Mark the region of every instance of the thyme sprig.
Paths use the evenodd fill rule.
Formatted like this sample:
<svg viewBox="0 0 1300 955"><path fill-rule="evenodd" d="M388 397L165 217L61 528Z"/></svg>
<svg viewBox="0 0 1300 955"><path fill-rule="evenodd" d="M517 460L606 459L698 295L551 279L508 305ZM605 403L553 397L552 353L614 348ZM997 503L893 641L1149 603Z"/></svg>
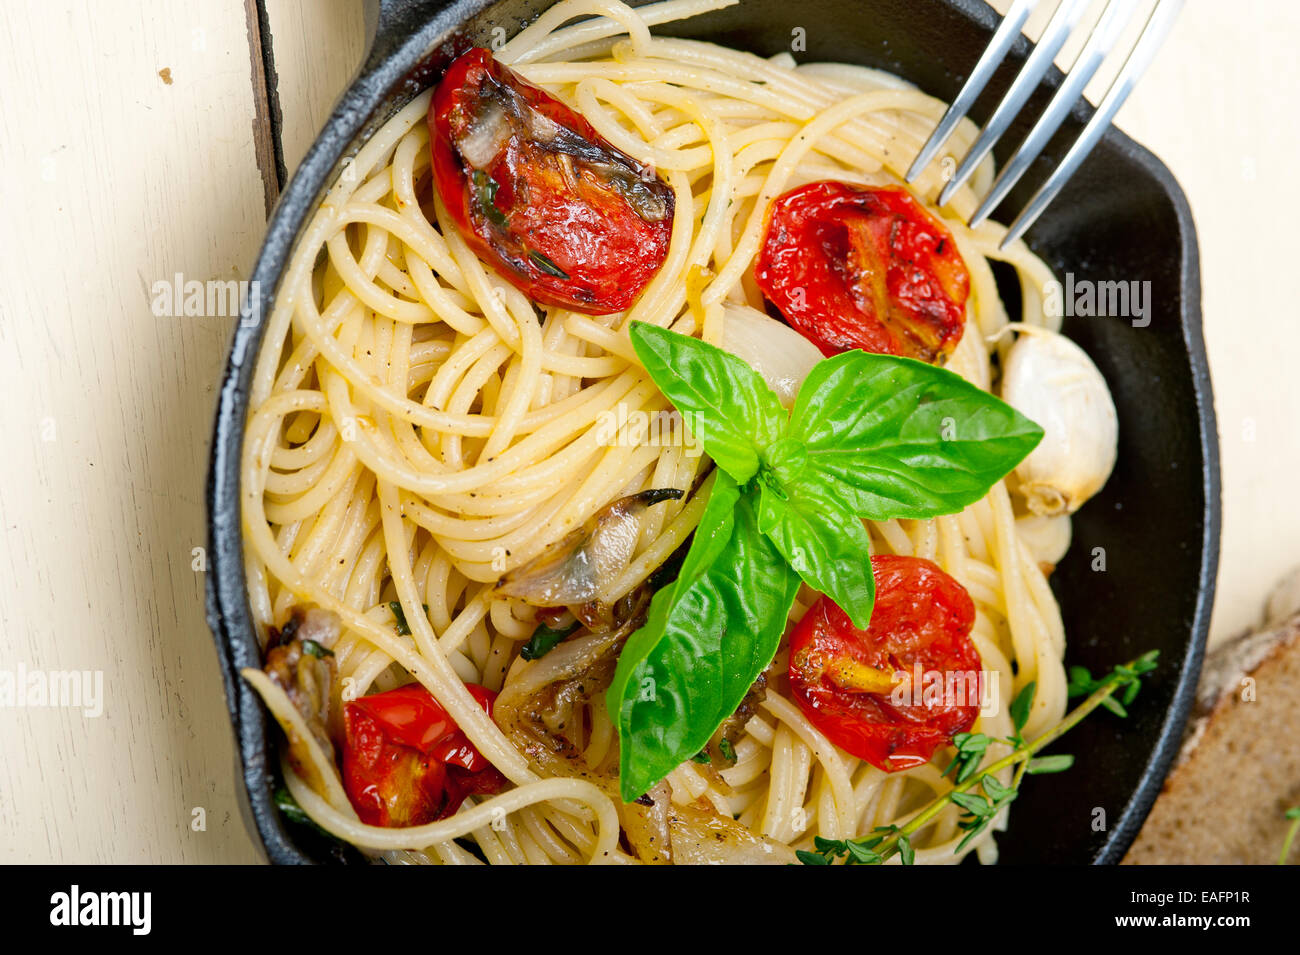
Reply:
<svg viewBox="0 0 1300 955"><path fill-rule="evenodd" d="M864 838L849 840L814 839L815 851L799 850L796 856L806 865L828 865L842 857L846 864L882 864L897 854L903 864L911 864L915 854L909 838L930 822L951 802L965 811L958 825L966 834L953 852L960 853L1017 796L1023 775L1061 772L1073 765L1073 757L1063 754L1039 757L1038 753L1064 735L1100 706L1122 717L1128 712L1115 697L1119 693L1128 704L1136 697L1141 678L1155 668L1159 651L1153 650L1095 680L1084 667L1071 667L1069 696L1088 695L1049 730L1029 742L1022 736L1037 688L1031 683L1018 694L1010 709L1015 733L1002 741L983 734L956 734L952 740L957 753L944 771L944 776L955 770L954 788L930 801L901 826L880 827ZM1012 745L1012 752L980 770L988 749L995 741ZM996 776L1010 767L1016 768L1010 785L1002 783Z"/></svg>
<svg viewBox="0 0 1300 955"><path fill-rule="evenodd" d="M1300 829L1300 806L1288 808L1284 814L1285 818L1291 820L1278 860L1277 865L1286 865L1293 844Z"/></svg>
<svg viewBox="0 0 1300 955"><path fill-rule="evenodd" d="M1124 689L1119 700L1114 695L1103 697L1102 706L1121 717L1127 717L1126 707L1132 704L1141 687L1140 677L1155 668L1155 650L1128 664L1115 667L1110 674L1100 680L1094 680L1086 667L1072 666L1069 670L1068 696L1072 698L1092 694L1112 681L1117 681L1115 690Z"/></svg>

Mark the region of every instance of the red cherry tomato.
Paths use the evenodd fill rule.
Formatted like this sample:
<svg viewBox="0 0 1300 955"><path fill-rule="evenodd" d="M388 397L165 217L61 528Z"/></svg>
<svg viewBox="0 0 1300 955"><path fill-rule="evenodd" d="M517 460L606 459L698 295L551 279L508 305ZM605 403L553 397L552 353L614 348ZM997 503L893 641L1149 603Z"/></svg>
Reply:
<svg viewBox="0 0 1300 955"><path fill-rule="evenodd" d="M941 364L955 347L963 333L969 276L948 231L901 187L866 188L833 181L818 181L783 194L771 205L754 274L760 289L790 323L829 356L851 349L906 356Z"/></svg>
<svg viewBox="0 0 1300 955"><path fill-rule="evenodd" d="M452 814L469 794L497 792L504 784L504 777L477 751L446 712L422 685L412 684L387 692L359 698L344 705L343 775L345 790L363 823L391 827L419 825ZM490 715L496 693L471 683L466 689Z"/></svg>
<svg viewBox="0 0 1300 955"><path fill-rule="evenodd" d="M889 773L925 764L938 747L949 742L954 734L970 730L980 710L981 660L969 636L975 616L973 601L963 587L931 561L912 557L878 556L871 559L877 589L875 606L867 631L856 629L842 609L826 596L818 600L799 622L790 639L789 681L796 700L811 722L840 748ZM923 676L919 687L913 679L918 667ZM896 683L894 674L905 673L903 684ZM894 698L896 685L903 690Z"/></svg>
<svg viewBox="0 0 1300 955"><path fill-rule="evenodd" d="M661 266L667 254L674 210L674 195L653 171L606 142L583 117L497 62L487 50L475 47L453 62L435 92L429 114L434 181L447 210L475 252L534 301L598 315L623 310L635 300Z"/></svg>

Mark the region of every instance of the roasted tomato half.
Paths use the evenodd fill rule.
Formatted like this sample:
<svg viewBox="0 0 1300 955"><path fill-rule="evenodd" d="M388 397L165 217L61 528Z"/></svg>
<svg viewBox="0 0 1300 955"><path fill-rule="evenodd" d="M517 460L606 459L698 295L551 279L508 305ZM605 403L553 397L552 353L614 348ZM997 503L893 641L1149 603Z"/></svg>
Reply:
<svg viewBox="0 0 1300 955"><path fill-rule="evenodd" d="M343 754L344 787L361 820L370 825L399 827L419 825L454 813L468 794L499 792L505 778L479 753L447 713L421 684L412 684L394 690L357 699L344 705L345 744ZM474 699L490 714L496 694L478 685L466 685Z"/></svg>
<svg viewBox="0 0 1300 955"><path fill-rule="evenodd" d="M755 270L758 287L790 323L829 356L855 348L877 353L895 354L941 364L955 348L963 332L970 277L948 231L903 188L866 188L833 181L818 181L783 194L771 205Z"/></svg>
<svg viewBox="0 0 1300 955"><path fill-rule="evenodd" d="M448 211L475 252L534 301L598 315L623 310L635 300L661 266L667 254L674 210L674 193L648 168L606 142L583 117L545 92L528 84L481 48L475 48L456 59L435 91L429 114L434 182Z"/></svg>
<svg viewBox="0 0 1300 955"><path fill-rule="evenodd" d="M947 744L955 733L968 731L979 713L982 688L981 660L969 636L975 616L973 601L963 587L931 561L912 557L878 556L871 559L877 589L875 606L867 631L856 629L840 607L824 596L807 611L790 638L789 680L796 699L809 720L837 746L889 773L925 764L939 746Z"/></svg>

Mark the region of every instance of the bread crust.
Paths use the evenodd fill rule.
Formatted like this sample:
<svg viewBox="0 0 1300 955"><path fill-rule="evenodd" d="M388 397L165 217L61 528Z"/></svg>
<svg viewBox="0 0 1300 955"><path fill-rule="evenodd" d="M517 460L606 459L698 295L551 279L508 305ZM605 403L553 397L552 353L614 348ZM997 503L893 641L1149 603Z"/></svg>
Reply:
<svg viewBox="0 0 1300 955"><path fill-rule="evenodd" d="M1210 654L1202 680L1197 712L1178 759L1146 821L1122 864L1271 864L1276 862L1288 824L1283 812L1300 803L1300 665L1300 617L1299 613L1268 629L1239 638Z"/></svg>

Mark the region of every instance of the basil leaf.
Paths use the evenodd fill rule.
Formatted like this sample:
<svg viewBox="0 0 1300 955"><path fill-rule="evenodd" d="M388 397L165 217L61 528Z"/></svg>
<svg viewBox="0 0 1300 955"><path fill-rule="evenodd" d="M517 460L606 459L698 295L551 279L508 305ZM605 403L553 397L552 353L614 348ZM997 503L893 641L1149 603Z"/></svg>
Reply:
<svg viewBox="0 0 1300 955"><path fill-rule="evenodd" d="M580 623L576 622L567 627L556 629L542 623L536 628L528 641L521 647L519 655L522 659L529 661L543 657L580 627Z"/></svg>
<svg viewBox="0 0 1300 955"><path fill-rule="evenodd" d="M622 651L606 699L610 714L616 714L620 743L620 784L622 799L631 802L680 764L702 750L719 725L736 710L755 680L775 655L800 580L757 526L755 491L741 492L725 474L718 475L694 542L677 582L654 596L646 624L629 638Z"/></svg>
<svg viewBox="0 0 1300 955"><path fill-rule="evenodd" d="M758 525L793 569L812 589L829 596L842 608L857 628L867 629L874 604L875 587L870 558L868 534L861 521L821 484L796 481L781 486L764 472L759 479L760 497Z"/></svg>
<svg viewBox="0 0 1300 955"><path fill-rule="evenodd" d="M724 552L732 536L734 527L734 512L741 494L740 486L725 472L719 470L714 472L711 485L707 487L709 497L693 536L691 545L680 567L674 586L678 588L684 587L715 563Z"/></svg>
<svg viewBox="0 0 1300 955"><path fill-rule="evenodd" d="M388 605L395 619L395 629L398 634L403 636L411 634L411 630L400 601L395 600L389 602ZM427 616L428 608L428 604L421 604Z"/></svg>
<svg viewBox="0 0 1300 955"><path fill-rule="evenodd" d="M691 544L674 581L655 592L644 625L630 636L619 656L615 672L606 694L607 711L615 716L620 736L620 780L625 790L624 799L629 802L641 793L628 794L622 765L631 761L628 751L633 744L625 735L624 711L629 708L624 698L629 694L641 695L642 683L633 681L634 672L667 631L670 613L675 609L678 589L685 590L705 571L716 562L730 541L734 531L734 510L740 495L739 486L721 470L715 470L709 486L706 506L692 538Z"/></svg>
<svg viewBox="0 0 1300 955"><path fill-rule="evenodd" d="M395 619L395 626L396 632L400 635L411 635L411 631L400 601L390 601L388 605Z"/></svg>
<svg viewBox="0 0 1300 955"><path fill-rule="evenodd" d="M856 514L867 519L924 518L953 513L984 497L990 487L1013 469L1041 441L1043 429L1005 403L949 371L915 360L854 350L817 363L801 387L791 418L788 435L806 448L806 467Z"/></svg>
<svg viewBox="0 0 1300 955"><path fill-rule="evenodd" d="M273 797L274 804L285 818L293 822L303 824L314 824L312 820L296 801L285 785L281 785L276 790Z"/></svg>
<svg viewBox="0 0 1300 955"><path fill-rule="evenodd" d="M307 826L318 834L336 845L347 845L343 841L317 824L301 807L296 801L285 785L281 783L272 796L274 804L287 821Z"/></svg>
<svg viewBox="0 0 1300 955"><path fill-rule="evenodd" d="M509 225L506 217L495 204L496 195L499 187L496 181L485 172L481 170L474 170L471 177L475 202L484 216L492 223L498 227L504 229Z"/></svg>
<svg viewBox="0 0 1300 955"><path fill-rule="evenodd" d="M740 485L749 481L758 470L760 450L778 439L788 418L777 397L758 374L741 359L711 344L655 326L635 321L628 332L637 355L659 389L670 400L713 461Z"/></svg>

